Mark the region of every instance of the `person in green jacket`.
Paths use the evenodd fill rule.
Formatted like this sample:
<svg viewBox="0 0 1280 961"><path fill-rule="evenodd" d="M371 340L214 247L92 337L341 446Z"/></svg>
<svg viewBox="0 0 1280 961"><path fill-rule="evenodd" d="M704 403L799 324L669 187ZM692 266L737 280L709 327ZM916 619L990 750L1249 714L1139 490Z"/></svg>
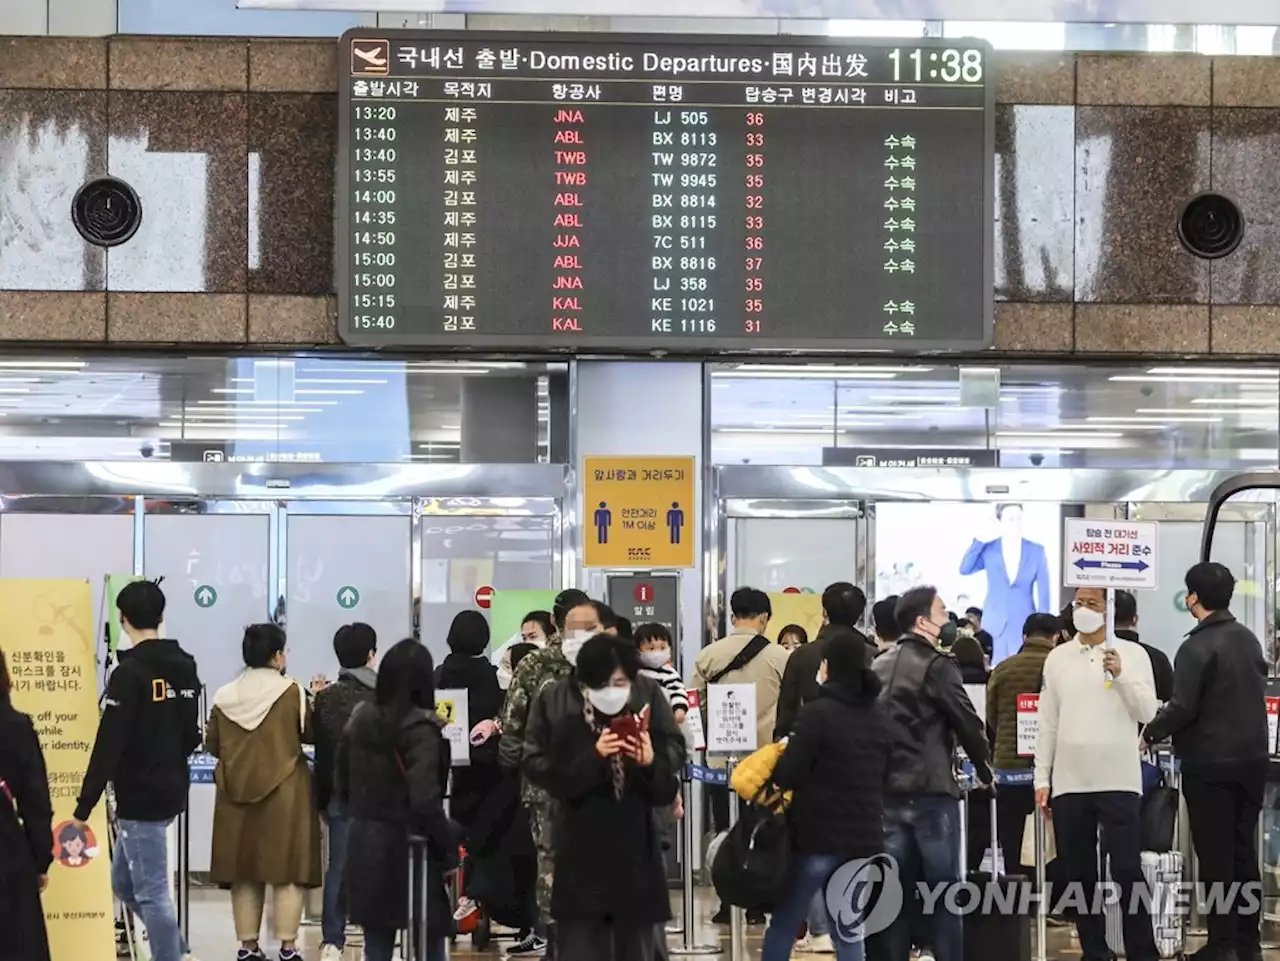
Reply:
<svg viewBox="0 0 1280 961"><path fill-rule="evenodd" d="M499 763L506 769L519 771L524 754L524 743L529 714L533 703L544 688L567 676L573 668L564 650L564 640L569 631L578 627L567 623L569 615L581 607L581 614L596 615L588 596L580 590L567 589L556 597L552 614L555 633L548 637L546 647L529 654L521 660L512 678L503 709L499 747ZM548 951L547 931L550 923L552 877L554 870L554 853L552 833L554 806L550 794L522 777L521 797L529 816L538 863L536 890L541 929L532 932L507 952L510 957L539 957ZM581 645L575 636L571 642L571 652L576 658L576 651Z"/></svg>
<svg viewBox="0 0 1280 961"><path fill-rule="evenodd" d="M1012 874L1021 855L1023 834L1027 816L1034 811L1034 756L1019 755L1017 740L1017 700L1019 695L1040 693L1044 662L1054 647L1061 629L1061 621L1056 615L1035 612L1027 618L1023 627L1023 644L1018 652L1002 661L990 675L986 693L986 722L994 750L994 765L999 792L997 811L997 830L1007 869ZM1034 865L1024 867L1023 874L1033 875Z"/></svg>

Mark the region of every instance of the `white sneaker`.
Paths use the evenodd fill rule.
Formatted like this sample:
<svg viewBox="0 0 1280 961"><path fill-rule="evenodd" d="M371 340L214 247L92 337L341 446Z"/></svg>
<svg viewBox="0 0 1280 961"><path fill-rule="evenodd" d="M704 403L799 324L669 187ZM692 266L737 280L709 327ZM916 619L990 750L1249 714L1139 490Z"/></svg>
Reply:
<svg viewBox="0 0 1280 961"><path fill-rule="evenodd" d="M331 944L323 944L321 950L320 957L320 961L343 961L344 953L343 949Z"/></svg>
<svg viewBox="0 0 1280 961"><path fill-rule="evenodd" d="M794 949L794 953L815 954L835 954L835 949L830 935L806 935L806 937L797 942Z"/></svg>

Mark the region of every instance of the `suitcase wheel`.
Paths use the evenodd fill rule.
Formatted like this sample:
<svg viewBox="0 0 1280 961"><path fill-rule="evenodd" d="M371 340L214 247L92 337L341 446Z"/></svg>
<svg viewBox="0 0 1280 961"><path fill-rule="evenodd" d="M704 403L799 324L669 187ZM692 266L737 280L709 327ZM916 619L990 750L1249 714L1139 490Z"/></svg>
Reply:
<svg viewBox="0 0 1280 961"><path fill-rule="evenodd" d="M474 930L471 935L472 943L476 950L483 951L489 947L492 939L491 934L491 925L488 917L483 915L478 921Z"/></svg>

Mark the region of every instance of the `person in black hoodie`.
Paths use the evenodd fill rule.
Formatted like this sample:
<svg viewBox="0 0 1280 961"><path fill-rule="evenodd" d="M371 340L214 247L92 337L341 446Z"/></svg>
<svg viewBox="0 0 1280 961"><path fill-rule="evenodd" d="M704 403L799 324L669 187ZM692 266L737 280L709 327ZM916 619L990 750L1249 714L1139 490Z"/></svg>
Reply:
<svg viewBox="0 0 1280 961"><path fill-rule="evenodd" d="M556 961L654 961L658 926L671 917L659 832L653 813L674 803L685 758L685 742L661 686L639 676L639 654L633 642L599 633L580 647L572 675L544 689L534 702L525 741L523 768L528 779L548 790L559 803L551 913L556 924ZM615 723L635 725L640 733L624 737L614 734Z"/></svg>
<svg viewBox="0 0 1280 961"><path fill-rule="evenodd" d="M448 633L447 643L451 651L434 673L436 689L463 689L467 691L469 722L473 728L480 720L501 718L504 697L495 670L487 655L490 638L489 622L477 611L467 610L456 614ZM454 769L450 809L451 817L465 829L469 827L479 807L500 778L498 763L498 738L489 738L481 744L470 747L470 764Z"/></svg>
<svg viewBox="0 0 1280 961"><path fill-rule="evenodd" d="M761 961L783 961L790 956L797 928L836 869L852 859L865 859L884 854L883 815L883 789L889 754L889 740L883 715L876 702L881 683L870 669L871 653L867 644L849 630L830 630L819 677L826 677L817 696L800 710L786 748L773 771L773 783L794 795L787 812L796 857L790 895L777 905L764 939ZM862 945L837 935L833 948L838 961L861 961ZM823 899L829 926L837 925Z"/></svg>
<svg viewBox="0 0 1280 961"><path fill-rule="evenodd" d="M789 734L802 705L814 699L818 693L817 673L825 655L826 640L835 629L851 632L872 650L875 645L856 628L866 609L866 596L862 590L848 582L836 582L827 587L822 595L823 625L814 640L795 651L788 660L781 685L774 735L775 741Z"/></svg>
<svg viewBox="0 0 1280 961"><path fill-rule="evenodd" d="M1236 581L1226 566L1211 562L1194 565L1186 574L1187 608L1198 622L1175 655L1173 696L1146 727L1143 736L1149 745L1170 736L1181 763L1182 783L1202 884L1259 892L1260 880L1255 835L1263 802L1268 763L1268 724L1265 705L1267 669L1257 637L1228 612ZM1220 906L1207 916L1208 945L1194 956L1201 961L1254 961L1261 958L1259 901L1242 896Z"/></svg>
<svg viewBox="0 0 1280 961"><path fill-rule="evenodd" d="M436 714L432 658L426 648L412 638L399 642L384 655L378 674L375 703L358 706L340 740L336 760L335 795L351 819L345 878L349 917L364 928L366 961L391 961L397 932L408 927L409 874L408 855L411 835L426 839L426 879L427 941L424 961L445 961L445 938L452 934L452 914L445 889L444 873L456 866L460 829L450 821L443 804L450 765L450 749L443 736L444 720Z"/></svg>
<svg viewBox="0 0 1280 961"><path fill-rule="evenodd" d="M109 782L114 786L119 835L112 866L113 891L122 904L145 923L153 961L181 961L187 950L180 932L170 891L167 842L168 825L186 809L189 779L188 759L201 742L199 711L200 682L195 660L173 639L161 639L159 632L165 608L165 597L157 583L143 580L127 584L115 601L124 631L132 643L131 649L122 651L107 684L100 725L74 814L75 824L83 828Z"/></svg>
<svg viewBox="0 0 1280 961"><path fill-rule="evenodd" d="M323 889L322 938L322 961L330 961L345 949L346 907L342 881L344 874L350 822L345 811L333 798L335 758L341 735L356 707L374 699L377 675L372 665L376 655L377 639L375 630L368 624L358 622L342 626L336 633L333 644L340 667L337 681L315 694L313 705L315 736L314 782L318 810L324 814L327 825L328 859Z"/></svg>
<svg viewBox="0 0 1280 961"><path fill-rule="evenodd" d="M38 737L30 717L15 710L10 699L10 682L4 657L0 651L0 932L0 961L50 961L50 952L40 896L47 884L53 849L52 810L46 768Z"/></svg>

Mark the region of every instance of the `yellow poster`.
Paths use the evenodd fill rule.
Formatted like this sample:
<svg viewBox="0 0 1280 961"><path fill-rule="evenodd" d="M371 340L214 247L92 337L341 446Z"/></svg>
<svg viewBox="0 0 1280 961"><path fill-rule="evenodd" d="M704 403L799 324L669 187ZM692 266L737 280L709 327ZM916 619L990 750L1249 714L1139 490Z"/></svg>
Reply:
<svg viewBox="0 0 1280 961"><path fill-rule="evenodd" d="M15 709L30 715L38 731L46 762L54 815L54 858L43 900L52 958L81 961L115 961L108 836L104 804L97 807L87 831L76 828L71 818L98 727L97 685L93 638L91 589L86 581L0 579L0 609L5 612L7 627L2 641L8 663Z"/></svg>
<svg viewBox="0 0 1280 961"><path fill-rule="evenodd" d="M810 641L814 640L822 625L823 613L820 595L809 593L768 593L773 611L765 633L771 640L777 641L779 633L787 626L797 624L805 630Z"/></svg>
<svg viewBox="0 0 1280 961"><path fill-rule="evenodd" d="M585 458L583 470L585 547L584 567L606 567L693 568L696 521L694 457L599 456Z"/></svg>

